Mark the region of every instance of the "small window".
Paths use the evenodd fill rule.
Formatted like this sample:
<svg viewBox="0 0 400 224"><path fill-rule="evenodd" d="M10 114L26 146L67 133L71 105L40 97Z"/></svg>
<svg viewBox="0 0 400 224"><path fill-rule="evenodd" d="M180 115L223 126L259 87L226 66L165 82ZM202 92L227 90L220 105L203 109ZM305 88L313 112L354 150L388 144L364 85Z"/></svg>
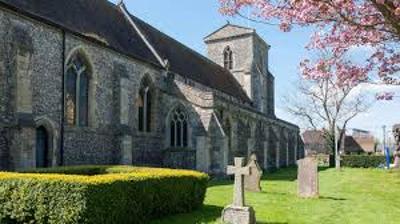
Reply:
<svg viewBox="0 0 400 224"><path fill-rule="evenodd" d="M174 110L175 111L171 114L170 121L170 146L173 147L187 147L188 145L188 119L187 114L180 108L178 108Z"/></svg>
<svg viewBox="0 0 400 224"><path fill-rule="evenodd" d="M224 57L224 67L229 70L233 69L233 53L229 46L227 47L226 47L223 53Z"/></svg>

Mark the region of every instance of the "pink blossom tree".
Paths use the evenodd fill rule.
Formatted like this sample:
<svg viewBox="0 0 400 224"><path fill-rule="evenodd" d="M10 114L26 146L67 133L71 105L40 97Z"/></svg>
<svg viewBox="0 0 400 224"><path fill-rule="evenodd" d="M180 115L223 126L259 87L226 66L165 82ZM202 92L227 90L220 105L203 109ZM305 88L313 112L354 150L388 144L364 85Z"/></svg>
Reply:
<svg viewBox="0 0 400 224"><path fill-rule="evenodd" d="M326 145L331 151L332 159L337 156L335 144L339 150L344 140L346 128L349 122L361 113L365 112L373 104L368 99L365 93L354 93L353 90L369 79L367 75L369 70L368 66L364 67L356 65L342 57L338 57L324 53L323 55L314 60L305 60L300 64L301 76L298 89L293 96L289 96L287 105L288 112L298 118L302 122L304 126L317 130L323 130ZM336 160L336 167L340 167L339 160Z"/></svg>
<svg viewBox="0 0 400 224"><path fill-rule="evenodd" d="M278 25L282 31L289 32L293 26L306 27L312 26L316 29L307 47L310 49L329 50L335 57L327 63L334 64L339 70L344 71L349 70L349 73L339 75L337 81L352 82L360 77L354 77L361 74L359 69L349 64L349 62L341 59L351 48L362 46L370 47L374 51L365 62L364 66L369 75L378 74L381 80L388 84L400 84L399 78L400 66L400 0L219 0L221 4L220 12L224 14L233 16L236 15L267 24ZM253 12L251 16L245 16L243 10L249 9ZM311 69L311 78L320 75L316 70ZM344 65L339 65L342 61Z"/></svg>

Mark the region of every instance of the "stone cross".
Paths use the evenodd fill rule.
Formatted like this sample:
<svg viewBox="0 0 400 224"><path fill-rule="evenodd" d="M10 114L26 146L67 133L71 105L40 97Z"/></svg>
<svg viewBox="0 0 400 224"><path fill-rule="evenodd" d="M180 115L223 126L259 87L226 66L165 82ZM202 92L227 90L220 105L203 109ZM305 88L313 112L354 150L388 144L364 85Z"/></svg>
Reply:
<svg viewBox="0 0 400 224"><path fill-rule="evenodd" d="M244 186L244 176L250 175L250 167L243 167L244 162L244 158L235 158L235 166L228 166L227 171L227 175L235 175L234 186L234 196L233 194L234 199L233 204L225 207L222 213L222 222L232 224L256 224L255 210L251 207L245 207Z"/></svg>
<svg viewBox="0 0 400 224"><path fill-rule="evenodd" d="M233 166L228 166L227 170L227 174L230 175L235 175L234 182L233 206L238 207L243 207L245 206L244 187L244 178L245 174L246 176L250 175L250 168L248 167L243 167L244 162L244 158L235 158L235 165Z"/></svg>

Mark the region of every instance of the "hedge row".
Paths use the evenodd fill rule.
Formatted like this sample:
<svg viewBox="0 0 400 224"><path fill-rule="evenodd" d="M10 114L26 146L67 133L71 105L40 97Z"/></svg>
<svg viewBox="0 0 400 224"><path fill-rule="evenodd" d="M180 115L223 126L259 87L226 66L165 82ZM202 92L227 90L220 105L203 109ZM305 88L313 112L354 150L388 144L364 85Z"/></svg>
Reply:
<svg viewBox="0 0 400 224"><path fill-rule="evenodd" d="M85 223L95 224L110 223L147 223L149 219L156 218L177 213L189 212L201 206L204 200L208 179L208 175L193 171L126 167L122 166L112 167L75 167L35 171L48 173L50 174L16 173L0 173L0 223L62 223L66 224Z"/></svg>
<svg viewBox="0 0 400 224"><path fill-rule="evenodd" d="M367 155L346 155L341 157L342 161L341 163L343 167L362 168L376 168L382 165L386 165L386 160L385 156Z"/></svg>

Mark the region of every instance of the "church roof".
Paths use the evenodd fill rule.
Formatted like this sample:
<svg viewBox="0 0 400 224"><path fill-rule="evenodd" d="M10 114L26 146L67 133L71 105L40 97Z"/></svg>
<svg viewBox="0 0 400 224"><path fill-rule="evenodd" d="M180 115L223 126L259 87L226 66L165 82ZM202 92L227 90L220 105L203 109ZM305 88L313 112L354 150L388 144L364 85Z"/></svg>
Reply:
<svg viewBox="0 0 400 224"><path fill-rule="evenodd" d="M142 60L161 67L162 66L140 36L129 23L123 14L119 7L105 0L4 0L0 0L0 5L4 5L11 9L37 19L43 20L50 24L90 39L129 56ZM168 59L170 66L170 71L178 74L225 93L245 102L251 102L240 85L229 71L163 33L134 16L130 15L141 31L162 58Z"/></svg>
<svg viewBox="0 0 400 224"><path fill-rule="evenodd" d="M250 101L240 85L234 77L229 71L207 58L163 33L136 17L131 15L131 17L162 58L166 58L170 63L170 70L207 86L214 88L248 102Z"/></svg>
<svg viewBox="0 0 400 224"><path fill-rule="evenodd" d="M43 20L51 24L74 33L90 38L99 42L106 46L110 47L117 51L139 59L145 59L155 64L159 64L151 52L143 42L138 34L132 29L122 13L120 13L118 7L105 0L0 0L0 2L19 12L27 14L36 19Z"/></svg>

